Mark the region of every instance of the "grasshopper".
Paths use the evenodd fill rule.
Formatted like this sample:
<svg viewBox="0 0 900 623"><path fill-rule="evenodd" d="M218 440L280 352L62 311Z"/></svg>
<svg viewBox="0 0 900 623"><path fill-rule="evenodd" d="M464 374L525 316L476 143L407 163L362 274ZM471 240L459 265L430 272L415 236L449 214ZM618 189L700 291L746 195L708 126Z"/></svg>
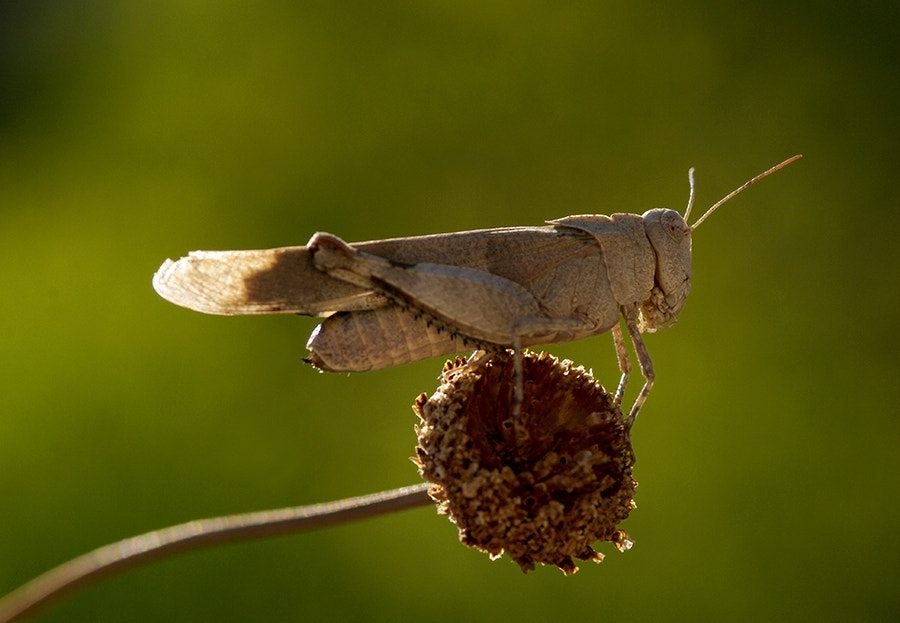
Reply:
<svg viewBox="0 0 900 623"><path fill-rule="evenodd" d="M200 312L225 315L289 313L325 317L308 339L309 363L325 371L370 371L477 348L483 357L498 349L513 349L517 365L516 406L521 403L521 352L525 347L571 341L611 331L621 377L614 397L618 405L622 400L631 371L622 325L631 339L644 382L625 423L629 430L654 383L656 373L641 334L673 325L691 289L691 233L721 205L757 181L801 157L797 154L753 178L710 207L692 226L687 224L695 194L693 169L689 170L690 194L684 216L671 209L655 208L642 214L576 215L549 221L544 226L499 228L351 243L327 233L315 233L306 246L237 251L195 251L177 261L166 260L153 277L153 286L165 300Z"/></svg>

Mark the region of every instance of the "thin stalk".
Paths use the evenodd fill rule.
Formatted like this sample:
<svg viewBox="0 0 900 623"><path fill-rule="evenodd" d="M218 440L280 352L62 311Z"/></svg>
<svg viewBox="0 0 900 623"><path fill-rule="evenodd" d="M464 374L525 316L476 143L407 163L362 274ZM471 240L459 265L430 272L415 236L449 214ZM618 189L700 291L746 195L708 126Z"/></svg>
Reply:
<svg viewBox="0 0 900 623"><path fill-rule="evenodd" d="M107 575L151 561L225 542L231 543L257 538L296 533L337 525L433 503L427 493L430 484L424 483L382 492L326 503L196 520L147 533L104 546L62 564L39 576L0 599L0 623L20 620L69 592Z"/></svg>

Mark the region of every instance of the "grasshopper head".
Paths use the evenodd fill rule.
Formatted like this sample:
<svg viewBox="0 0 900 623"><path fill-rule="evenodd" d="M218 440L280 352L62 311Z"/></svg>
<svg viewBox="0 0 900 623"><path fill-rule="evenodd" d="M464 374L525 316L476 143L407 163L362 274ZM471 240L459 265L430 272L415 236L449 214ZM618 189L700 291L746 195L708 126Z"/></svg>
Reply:
<svg viewBox="0 0 900 623"><path fill-rule="evenodd" d="M680 214L674 210L658 208L647 211L642 215L646 233L656 255L655 283L649 300L641 306L642 330L651 331L672 324L681 310L690 291L692 270L691 257L691 229Z"/></svg>
<svg viewBox="0 0 900 623"><path fill-rule="evenodd" d="M689 227L687 223L693 203L695 187L693 169L689 169L690 194L684 216L673 210L660 208L649 210L642 215L646 234L656 254L655 282L649 299L641 305L640 327L642 331L650 331L673 324L691 289L691 232L719 207L730 199L761 179L802 157L798 154L764 171L733 191L717 202Z"/></svg>

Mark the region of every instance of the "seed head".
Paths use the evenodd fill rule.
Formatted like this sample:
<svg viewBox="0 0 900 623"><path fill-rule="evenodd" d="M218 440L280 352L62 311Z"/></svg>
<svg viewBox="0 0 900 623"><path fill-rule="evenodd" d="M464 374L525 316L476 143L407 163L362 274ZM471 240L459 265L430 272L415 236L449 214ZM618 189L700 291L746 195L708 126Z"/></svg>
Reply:
<svg viewBox="0 0 900 623"><path fill-rule="evenodd" d="M515 389L513 356L504 351L477 365L466 365L461 359L444 365L444 382L430 399L423 393L413 406L423 423L417 428L418 444L414 460L423 478L435 485L428 491L440 510L458 526L460 541L489 554L493 560L506 553L527 573L537 564L556 565L568 575L578 571L573 559L601 561L604 557L591 546L598 541L610 541L622 552L633 544L626 532L617 528L635 506L632 495L637 484L632 477L634 455L621 411L611 395L582 368L548 354L523 354L523 403L517 417L513 417Z"/></svg>

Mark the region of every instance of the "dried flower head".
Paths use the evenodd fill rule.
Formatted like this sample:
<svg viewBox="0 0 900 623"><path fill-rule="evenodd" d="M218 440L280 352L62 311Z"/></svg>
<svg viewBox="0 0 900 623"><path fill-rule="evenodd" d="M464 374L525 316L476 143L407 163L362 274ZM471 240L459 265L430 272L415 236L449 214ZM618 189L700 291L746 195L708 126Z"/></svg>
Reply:
<svg viewBox="0 0 900 623"><path fill-rule="evenodd" d="M597 541L610 541L622 552L632 547L631 538L616 526L634 509L633 494L637 484L632 477L634 455L621 412L611 396L583 369L544 353L523 355L523 404L517 417L512 416L515 389L513 357L504 351L479 364L467 365L461 360L444 365L444 382L430 399L423 393L413 406L419 417L417 456L413 459L424 479L434 484L429 493L459 529L460 541L488 553L493 560L506 553L527 573L538 563L557 566L568 575L578 571L573 559L601 561L604 556L591 547Z"/></svg>

